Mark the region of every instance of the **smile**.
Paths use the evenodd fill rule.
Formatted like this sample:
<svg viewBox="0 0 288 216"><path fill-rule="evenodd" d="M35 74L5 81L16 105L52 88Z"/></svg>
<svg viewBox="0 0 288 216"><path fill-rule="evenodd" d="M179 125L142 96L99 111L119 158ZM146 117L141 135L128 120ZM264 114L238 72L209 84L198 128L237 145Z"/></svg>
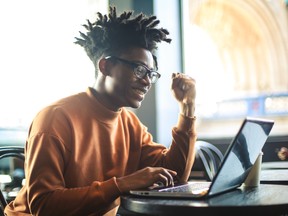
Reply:
<svg viewBox="0 0 288 216"><path fill-rule="evenodd" d="M147 94L147 89L141 88L133 88L133 91L138 95L141 97L145 96L146 92Z"/></svg>
<svg viewBox="0 0 288 216"><path fill-rule="evenodd" d="M143 89L135 89L133 90L139 94L144 95L147 93L147 90Z"/></svg>

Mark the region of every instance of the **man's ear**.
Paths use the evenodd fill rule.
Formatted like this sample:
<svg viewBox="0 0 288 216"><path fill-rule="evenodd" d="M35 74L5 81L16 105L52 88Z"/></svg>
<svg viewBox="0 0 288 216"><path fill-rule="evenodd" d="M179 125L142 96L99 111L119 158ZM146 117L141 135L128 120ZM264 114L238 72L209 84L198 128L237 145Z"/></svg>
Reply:
<svg viewBox="0 0 288 216"><path fill-rule="evenodd" d="M103 58L99 60L98 65L99 69L102 74L106 76L107 75L109 74L109 62L105 59Z"/></svg>

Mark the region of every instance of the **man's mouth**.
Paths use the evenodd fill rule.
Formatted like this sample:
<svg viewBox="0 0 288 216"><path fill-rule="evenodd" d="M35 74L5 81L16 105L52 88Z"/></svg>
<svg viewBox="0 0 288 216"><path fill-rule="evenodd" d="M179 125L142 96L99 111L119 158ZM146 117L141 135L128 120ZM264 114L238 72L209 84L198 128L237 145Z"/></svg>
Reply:
<svg viewBox="0 0 288 216"><path fill-rule="evenodd" d="M143 98L147 92L148 90L144 88L133 88L134 92L140 97L141 97L142 100Z"/></svg>

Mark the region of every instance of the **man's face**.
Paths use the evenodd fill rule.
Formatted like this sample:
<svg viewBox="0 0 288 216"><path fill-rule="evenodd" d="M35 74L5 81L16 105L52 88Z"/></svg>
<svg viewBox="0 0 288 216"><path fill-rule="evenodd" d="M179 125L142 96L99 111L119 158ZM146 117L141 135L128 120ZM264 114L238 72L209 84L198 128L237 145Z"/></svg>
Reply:
<svg viewBox="0 0 288 216"><path fill-rule="evenodd" d="M117 110L122 107L126 107L139 108L146 94L151 87L151 82L147 75L142 79L137 77L134 72L133 63L143 65L150 69L154 69L154 61L151 52L145 49L136 47L128 49L115 58L107 59L105 64L109 64L109 71L106 77L105 82L105 89L107 98L106 102L111 103L107 105L114 110ZM121 60L128 61L126 63ZM133 64L129 64L130 61Z"/></svg>

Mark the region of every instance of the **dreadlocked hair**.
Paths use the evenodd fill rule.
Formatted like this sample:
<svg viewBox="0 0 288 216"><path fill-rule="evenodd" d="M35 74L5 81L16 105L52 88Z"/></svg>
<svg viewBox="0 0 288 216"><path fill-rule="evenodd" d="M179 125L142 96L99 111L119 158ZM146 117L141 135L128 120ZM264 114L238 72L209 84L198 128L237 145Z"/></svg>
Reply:
<svg viewBox="0 0 288 216"><path fill-rule="evenodd" d="M74 43L83 47L91 60L95 64L103 54L110 54L132 46L140 47L149 50L152 54L157 68L157 61L156 57L153 53L157 48L157 43L164 41L170 43L172 39L166 38L169 33L166 29L155 27L161 22L154 16L147 17L142 13L131 19L132 12L124 12L117 17L116 11L116 7L109 7L109 15L103 15L99 12L97 13L98 17L93 24L88 19L86 24L83 25L88 32L85 34L79 31L81 38L75 37L76 41Z"/></svg>

